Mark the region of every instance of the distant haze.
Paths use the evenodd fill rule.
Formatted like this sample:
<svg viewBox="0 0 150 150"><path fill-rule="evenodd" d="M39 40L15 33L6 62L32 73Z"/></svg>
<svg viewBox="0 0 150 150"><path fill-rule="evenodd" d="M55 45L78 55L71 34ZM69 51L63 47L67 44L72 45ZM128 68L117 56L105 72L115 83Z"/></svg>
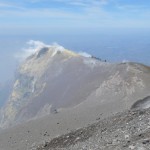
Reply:
<svg viewBox="0 0 150 150"><path fill-rule="evenodd" d="M143 63L150 66L150 60L149 62L150 54L150 30L144 30L140 29L136 30L120 30L114 29L112 30L95 32L91 31L76 32L78 33L73 32L56 34L49 34L19 35L20 34L15 35L11 34L11 35L0 36L0 53L1 51L0 60L1 60L0 67L0 82L5 81L11 78L14 74L15 70L19 64L19 62L16 58L15 55L22 52L23 49L28 49L29 45L26 43L31 40L37 40L49 44L56 42L66 48L74 51L81 52L85 52L105 60L105 59L110 62L114 62L131 61Z"/></svg>
<svg viewBox="0 0 150 150"><path fill-rule="evenodd" d="M0 0L0 61L1 59L0 68L0 80L6 80L12 77L15 67L18 66L17 61L13 56L24 48L25 48L27 42L31 40L40 41L49 44L56 42L64 47L75 51L79 51L88 53L109 61L115 62L126 61L136 61L150 65L149 59L150 57L149 48L150 44L149 40L150 26L150 1L146 0L85 0L20 0L22 1L15 0Z"/></svg>

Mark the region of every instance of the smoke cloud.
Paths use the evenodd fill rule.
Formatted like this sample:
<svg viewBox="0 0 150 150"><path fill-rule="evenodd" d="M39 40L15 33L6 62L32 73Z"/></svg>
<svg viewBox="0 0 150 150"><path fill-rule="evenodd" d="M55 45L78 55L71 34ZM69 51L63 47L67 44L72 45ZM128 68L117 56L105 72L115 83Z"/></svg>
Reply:
<svg viewBox="0 0 150 150"><path fill-rule="evenodd" d="M131 61L125 59L121 62L123 63L127 63Z"/></svg>
<svg viewBox="0 0 150 150"><path fill-rule="evenodd" d="M85 52L79 52L79 56L80 54L81 56L91 58L93 56Z"/></svg>
<svg viewBox="0 0 150 150"><path fill-rule="evenodd" d="M23 48L21 51L16 54L15 53L15 58L20 62L24 61L26 58L38 52L43 48L46 47L51 48L49 47L54 47L55 49L54 54L54 56L56 52L57 54L57 51L64 51L65 49L64 47L56 43L56 42L50 45L48 45L40 41L37 41L31 40L27 42L27 48ZM85 57L89 58L93 56L85 52L80 51L82 52L77 53L80 55L84 57Z"/></svg>
<svg viewBox="0 0 150 150"><path fill-rule="evenodd" d="M40 41L29 40L31 41L27 42L27 46L29 47L25 48L23 48L20 53L19 51L16 55L15 53L15 59L16 57L19 61L23 61L24 60L31 55L37 52L42 48L45 47L49 47L49 45L47 45L44 43Z"/></svg>
<svg viewBox="0 0 150 150"><path fill-rule="evenodd" d="M31 40L27 42L27 48L23 48L21 51L16 54L15 53L15 58L20 61L23 61L28 57L34 54L42 49L42 48L47 47L53 47L51 46L56 47L57 50L63 51L64 49L63 47L56 43L51 44L53 45L48 45L40 41L37 41Z"/></svg>

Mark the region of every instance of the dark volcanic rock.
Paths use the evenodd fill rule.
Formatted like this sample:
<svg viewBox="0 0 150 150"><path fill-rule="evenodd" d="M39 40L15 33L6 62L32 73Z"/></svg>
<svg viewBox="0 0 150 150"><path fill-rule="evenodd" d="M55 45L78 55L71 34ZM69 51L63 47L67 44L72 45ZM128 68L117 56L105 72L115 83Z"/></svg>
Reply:
<svg viewBox="0 0 150 150"><path fill-rule="evenodd" d="M47 53L49 49L48 47L45 47L41 49L38 53L37 58L38 58Z"/></svg>
<svg viewBox="0 0 150 150"><path fill-rule="evenodd" d="M131 109L142 109L149 108L150 106L150 96L148 96L143 99L139 100L132 105Z"/></svg>

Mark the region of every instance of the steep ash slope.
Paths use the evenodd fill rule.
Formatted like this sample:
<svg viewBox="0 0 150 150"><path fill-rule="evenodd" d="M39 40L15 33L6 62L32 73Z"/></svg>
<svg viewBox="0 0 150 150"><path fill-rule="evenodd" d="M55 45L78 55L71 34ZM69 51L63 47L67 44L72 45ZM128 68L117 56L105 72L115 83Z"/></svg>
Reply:
<svg viewBox="0 0 150 150"><path fill-rule="evenodd" d="M150 68L141 64L131 63L112 64L100 61L94 57L90 58L84 57L78 54L71 51L65 49L59 46L52 46L48 47L44 47L40 49L34 54L27 58L24 63L20 66L12 92L8 101L1 114L1 121L0 125L2 129L13 125L48 115L49 114L61 113L68 110L68 113L72 111L74 112L76 111L86 115L92 111L93 109L98 111L94 113L100 113L104 115L104 116L108 116L112 113L122 111L129 108L138 100L149 96L150 86Z"/></svg>
<svg viewBox="0 0 150 150"><path fill-rule="evenodd" d="M50 141L45 141L45 143L41 145L32 147L31 149L34 150L62 150L60 149L67 150L120 150L149 150L150 148L150 117L149 119L150 113L150 109L146 109L148 110L139 110L123 112L93 124L85 128L82 128L77 130L53 139Z"/></svg>

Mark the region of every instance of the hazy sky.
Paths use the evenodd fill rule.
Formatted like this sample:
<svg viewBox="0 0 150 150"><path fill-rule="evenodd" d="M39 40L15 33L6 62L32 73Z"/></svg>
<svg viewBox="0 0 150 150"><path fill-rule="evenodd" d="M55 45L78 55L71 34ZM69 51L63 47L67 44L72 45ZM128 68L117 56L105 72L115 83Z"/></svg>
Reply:
<svg viewBox="0 0 150 150"><path fill-rule="evenodd" d="M0 33L3 34L9 33L9 34L13 33L17 34L18 33L33 33L40 32L45 33L50 32L48 33L59 32L68 32L74 30L96 30L94 31L110 28L150 28L150 0L19 0L0 0Z"/></svg>
<svg viewBox="0 0 150 150"><path fill-rule="evenodd" d="M24 48L29 40L37 40L49 44L56 42L66 48L76 51L85 51L100 58L115 62L119 62L123 60L136 61L150 65L150 40L150 0L19 0L0 0L0 75L0 83L3 79L4 81L12 77L17 64L17 60L14 56Z"/></svg>

